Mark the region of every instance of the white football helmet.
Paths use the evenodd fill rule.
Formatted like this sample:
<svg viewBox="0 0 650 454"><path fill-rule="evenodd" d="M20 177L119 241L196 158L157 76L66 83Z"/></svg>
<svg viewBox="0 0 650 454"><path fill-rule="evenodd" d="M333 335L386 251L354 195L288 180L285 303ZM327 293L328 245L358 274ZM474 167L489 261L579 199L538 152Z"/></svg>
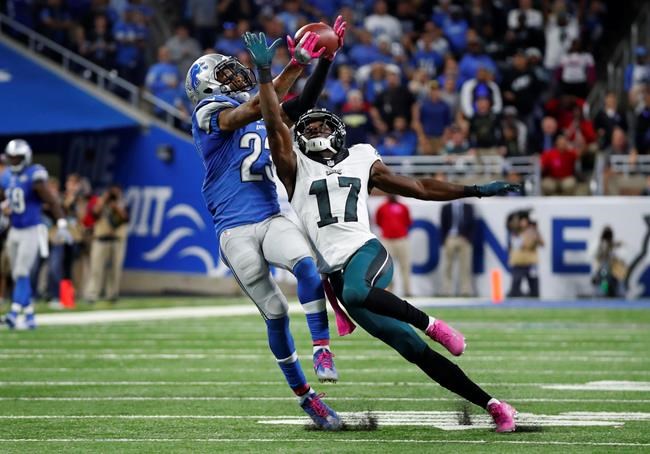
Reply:
<svg viewBox="0 0 650 454"><path fill-rule="evenodd" d="M21 172L24 168L30 165L32 161L32 151L30 146L24 139L13 139L5 146L5 153L8 159L10 170L15 173Z"/></svg>
<svg viewBox="0 0 650 454"><path fill-rule="evenodd" d="M194 62L187 73L185 84L186 95L195 104L206 97L216 94L222 94L241 102L247 101L251 97L247 92L256 86L255 74L235 57L218 54L208 54L201 57Z"/></svg>

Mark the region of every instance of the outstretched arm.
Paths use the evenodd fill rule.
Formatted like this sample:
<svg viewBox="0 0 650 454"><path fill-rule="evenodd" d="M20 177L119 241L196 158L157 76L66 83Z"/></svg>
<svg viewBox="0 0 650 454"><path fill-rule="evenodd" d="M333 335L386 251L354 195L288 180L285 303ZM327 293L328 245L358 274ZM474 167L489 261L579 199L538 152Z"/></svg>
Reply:
<svg viewBox="0 0 650 454"><path fill-rule="evenodd" d="M509 192L520 192L520 185L496 181L483 185L466 186L440 181L433 178L413 178L394 174L383 162L377 161L372 165L370 180L371 185L388 193L424 200L439 201L445 201L468 197L485 197L497 195L503 195Z"/></svg>
<svg viewBox="0 0 650 454"><path fill-rule="evenodd" d="M261 111L266 127L267 135L272 156L275 165L280 179L283 183L291 200L293 194L296 175L296 157L292 149L292 141L289 129L282 120L279 101L271 83L271 64L275 51L281 40L277 40L267 48L265 35L261 32L257 35L247 32L244 36L244 42L258 71L260 87L259 95Z"/></svg>

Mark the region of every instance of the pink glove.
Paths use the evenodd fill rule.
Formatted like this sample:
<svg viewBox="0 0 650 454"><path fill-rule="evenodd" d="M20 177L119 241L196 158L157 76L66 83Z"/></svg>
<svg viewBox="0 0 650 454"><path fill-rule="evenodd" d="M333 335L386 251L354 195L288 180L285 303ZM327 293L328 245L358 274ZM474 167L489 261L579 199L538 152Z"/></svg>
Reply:
<svg viewBox="0 0 650 454"><path fill-rule="evenodd" d="M343 19L343 18L340 14L336 19L334 24L333 29L335 33L338 37L338 49L342 48L344 43L344 39L346 28L347 23ZM330 56L326 56L327 60L333 61L336 55L336 51Z"/></svg>
<svg viewBox="0 0 650 454"><path fill-rule="evenodd" d="M297 64L301 66L307 66L313 58L318 58L326 51L325 47L323 47L317 51L314 50L319 39L319 35L310 31L305 33L297 45L290 35L286 36L289 53L291 56L291 60L290 64Z"/></svg>

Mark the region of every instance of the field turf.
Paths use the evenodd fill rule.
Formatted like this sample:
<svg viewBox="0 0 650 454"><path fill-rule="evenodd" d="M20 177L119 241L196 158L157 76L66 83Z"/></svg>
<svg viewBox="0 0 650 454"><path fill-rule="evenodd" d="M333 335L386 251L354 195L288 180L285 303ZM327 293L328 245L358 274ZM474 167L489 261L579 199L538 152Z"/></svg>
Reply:
<svg viewBox="0 0 650 454"><path fill-rule="evenodd" d="M61 326L41 326L35 331L0 331L0 452L118 452L122 453L209 452L299 452L303 453L450 452L650 452L650 309L611 309L511 308L506 304L496 307L426 309L462 330L468 339L468 350L456 362L475 380L496 397L510 401L521 413L520 431L510 434L495 434L481 409L464 405L459 398L429 380L422 372L361 330L340 339L333 334L333 349L341 378L338 384L317 384L311 366L311 347L303 314L292 313L292 327L303 367L313 386L349 422L348 430L331 434L311 429L287 387L266 345L264 324L258 315L196 318ZM166 299L158 305L204 305L206 300ZM126 300L118 306L137 308L140 300ZM219 304L250 304L243 300L220 300Z"/></svg>

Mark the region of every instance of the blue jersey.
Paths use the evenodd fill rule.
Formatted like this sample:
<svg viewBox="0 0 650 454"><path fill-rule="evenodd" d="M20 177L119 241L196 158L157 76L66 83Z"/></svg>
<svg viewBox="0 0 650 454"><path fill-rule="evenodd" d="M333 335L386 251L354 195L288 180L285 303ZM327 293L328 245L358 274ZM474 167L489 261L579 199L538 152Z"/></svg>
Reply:
<svg viewBox="0 0 650 454"><path fill-rule="evenodd" d="M6 199L10 202L11 214L10 218L12 226L18 228L25 228L34 226L42 223L42 201L34 189L35 182L46 182L48 178L48 174L45 168L38 164L34 164L27 167L18 173L13 173L8 169L2 174L1 181L5 194Z"/></svg>
<svg viewBox="0 0 650 454"><path fill-rule="evenodd" d="M203 161L206 171L202 191L207 206L212 216L217 236L225 229L260 222L280 212L265 124L261 121L253 122L235 131L222 131L218 124L218 115L223 109L237 107L240 103L233 99L222 95L214 95L199 102L192 115L192 130L195 146Z"/></svg>

